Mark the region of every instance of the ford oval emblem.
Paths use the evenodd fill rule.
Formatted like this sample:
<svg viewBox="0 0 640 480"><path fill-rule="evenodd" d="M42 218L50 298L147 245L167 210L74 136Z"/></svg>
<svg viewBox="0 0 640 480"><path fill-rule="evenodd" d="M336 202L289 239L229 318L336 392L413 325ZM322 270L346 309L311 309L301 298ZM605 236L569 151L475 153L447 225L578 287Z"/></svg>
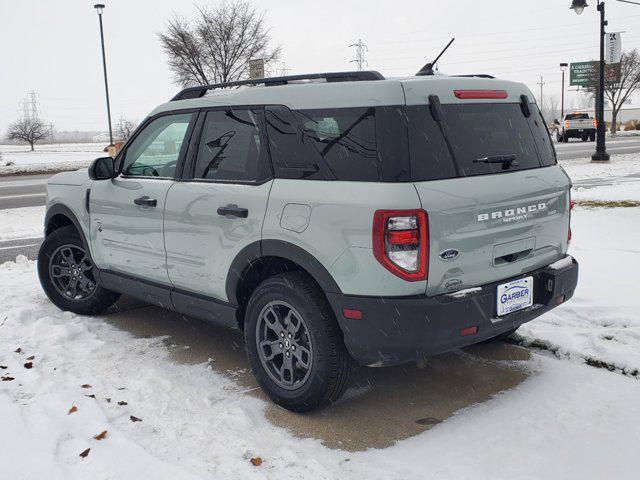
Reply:
<svg viewBox="0 0 640 480"><path fill-rule="evenodd" d="M440 253L439 256L442 260L450 260L454 259L458 256L460 252L458 250L454 249L449 249Z"/></svg>

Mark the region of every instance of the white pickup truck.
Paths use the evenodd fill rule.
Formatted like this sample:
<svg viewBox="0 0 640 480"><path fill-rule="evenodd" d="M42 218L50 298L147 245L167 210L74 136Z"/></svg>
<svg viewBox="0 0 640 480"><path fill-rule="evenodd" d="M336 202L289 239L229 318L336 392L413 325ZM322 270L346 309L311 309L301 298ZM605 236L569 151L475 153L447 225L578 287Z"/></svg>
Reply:
<svg viewBox="0 0 640 480"><path fill-rule="evenodd" d="M554 122L557 127L556 134L558 143L559 142L567 143L569 138L581 138L582 141L595 141L597 124L595 119L590 117L588 113L569 113L564 116L561 123L556 119Z"/></svg>

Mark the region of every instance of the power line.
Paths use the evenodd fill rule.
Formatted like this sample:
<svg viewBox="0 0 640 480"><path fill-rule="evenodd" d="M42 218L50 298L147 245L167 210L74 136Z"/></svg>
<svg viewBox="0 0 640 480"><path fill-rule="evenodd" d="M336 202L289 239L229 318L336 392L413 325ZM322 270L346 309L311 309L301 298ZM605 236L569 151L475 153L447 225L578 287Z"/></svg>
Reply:
<svg viewBox="0 0 640 480"><path fill-rule="evenodd" d="M356 58L349 63L356 63L358 67L358 71L363 71L363 64L368 66L368 62L366 61L364 56L366 51L368 51L367 45L363 44L362 39L359 39L358 42L350 45L349 48L354 47L356 48Z"/></svg>

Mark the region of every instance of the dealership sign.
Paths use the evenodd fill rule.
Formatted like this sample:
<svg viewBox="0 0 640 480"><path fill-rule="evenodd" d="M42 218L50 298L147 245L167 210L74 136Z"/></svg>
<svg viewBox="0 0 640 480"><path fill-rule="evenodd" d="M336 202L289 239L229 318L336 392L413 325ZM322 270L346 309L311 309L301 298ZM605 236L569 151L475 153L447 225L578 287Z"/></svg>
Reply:
<svg viewBox="0 0 640 480"><path fill-rule="evenodd" d="M586 87L591 86L597 83L598 75L598 61L591 61L587 62L578 62L570 64L570 86L579 86Z"/></svg>

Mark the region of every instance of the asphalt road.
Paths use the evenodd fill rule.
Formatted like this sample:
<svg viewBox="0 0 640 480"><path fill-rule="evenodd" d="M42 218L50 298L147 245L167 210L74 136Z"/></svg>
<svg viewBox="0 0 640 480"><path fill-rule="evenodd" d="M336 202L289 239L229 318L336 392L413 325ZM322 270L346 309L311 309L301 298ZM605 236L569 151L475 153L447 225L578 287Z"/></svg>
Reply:
<svg viewBox="0 0 640 480"><path fill-rule="evenodd" d="M596 142L583 142L578 139L569 139L569 143L554 143L559 160L567 160L588 157L594 154ZM626 137L608 138L606 143L607 151L611 154L619 154L636 153L640 152L640 136L635 137Z"/></svg>

